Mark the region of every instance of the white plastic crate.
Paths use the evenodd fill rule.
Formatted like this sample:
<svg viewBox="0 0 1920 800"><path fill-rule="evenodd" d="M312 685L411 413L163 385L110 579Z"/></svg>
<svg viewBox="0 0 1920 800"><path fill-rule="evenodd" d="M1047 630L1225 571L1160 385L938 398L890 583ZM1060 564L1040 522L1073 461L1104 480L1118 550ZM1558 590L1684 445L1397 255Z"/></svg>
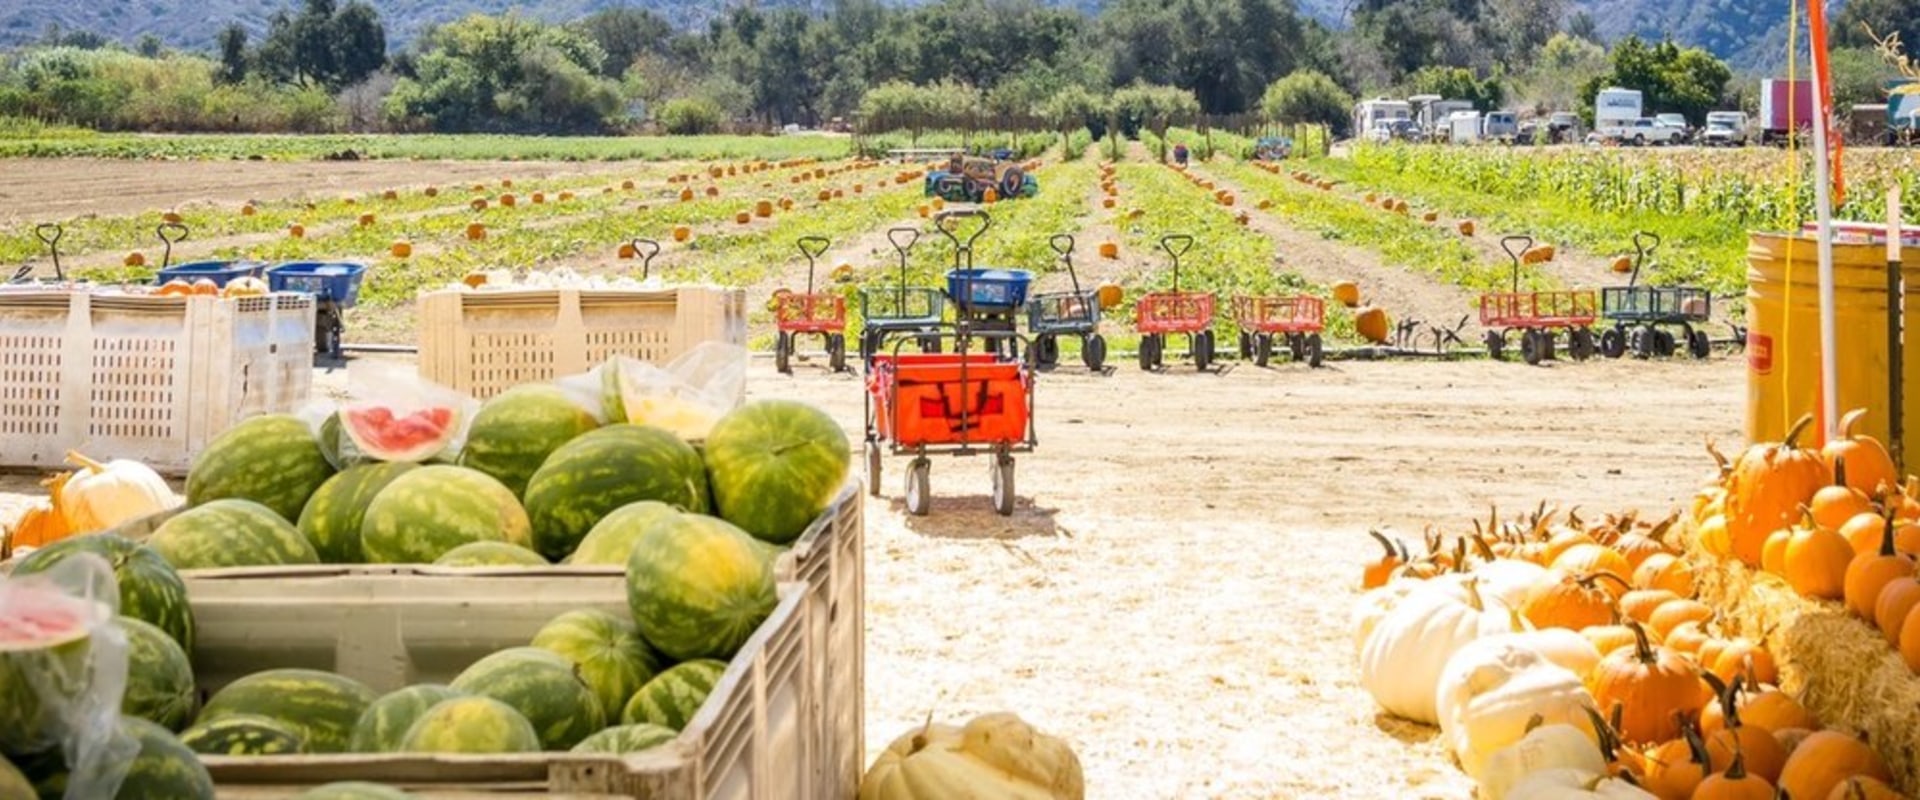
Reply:
<svg viewBox="0 0 1920 800"><path fill-rule="evenodd" d="M517 385L580 373L619 354L662 365L705 341L746 342L745 290L707 287L680 287L656 290L558 289L444 290L423 294L419 302L419 370L425 378L484 399Z"/></svg>
<svg viewBox="0 0 1920 800"><path fill-rule="evenodd" d="M182 474L210 440L248 415L294 410L310 396L315 306L311 296L284 293L245 298L122 296L58 290L0 291L0 467L56 468L67 450L79 448L99 455L140 460L164 473Z"/></svg>

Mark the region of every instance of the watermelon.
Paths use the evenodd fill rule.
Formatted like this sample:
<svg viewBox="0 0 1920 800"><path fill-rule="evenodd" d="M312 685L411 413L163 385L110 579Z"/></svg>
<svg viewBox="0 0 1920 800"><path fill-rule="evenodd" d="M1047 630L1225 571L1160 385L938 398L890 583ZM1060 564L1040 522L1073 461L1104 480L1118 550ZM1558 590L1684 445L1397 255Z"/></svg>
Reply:
<svg viewBox="0 0 1920 800"><path fill-rule="evenodd" d="M349 751L359 753L398 752L407 731L426 711L441 701L466 695L447 686L438 684L418 684L400 689L382 696L369 705L357 721L350 739Z"/></svg>
<svg viewBox="0 0 1920 800"><path fill-rule="evenodd" d="M535 727L542 750L566 750L606 725L606 715L593 689L584 682L571 662L553 652L533 647L518 647L496 652L476 662L458 675L451 684L452 689L506 703L521 713Z"/></svg>
<svg viewBox="0 0 1920 800"><path fill-rule="evenodd" d="M387 462L424 462L441 454L459 433L459 409L447 406L426 406L399 415L389 406L373 403L356 403L343 406L336 414L342 429L361 452L377 460Z"/></svg>
<svg viewBox="0 0 1920 800"><path fill-rule="evenodd" d="M710 508L705 466L691 445L663 429L619 423L586 433L556 450L530 479L525 495L526 508L533 525L535 549L556 562L568 556L601 519L618 508L637 501L656 500L689 512L704 513Z"/></svg>
<svg viewBox="0 0 1920 800"><path fill-rule="evenodd" d="M9 800L31 800L36 797L36 792L32 784L17 766L4 757L0 757L0 797Z"/></svg>
<svg viewBox="0 0 1920 800"><path fill-rule="evenodd" d="M486 697L457 697L435 704L408 729L399 748L401 752L454 753L474 753L478 754L535 752L541 750L541 741L532 724L511 705Z"/></svg>
<svg viewBox="0 0 1920 800"><path fill-rule="evenodd" d="M660 673L634 694L624 708L621 719L626 724L650 723L677 731L683 730L699 710L726 670L727 663L709 659L696 659L678 664Z"/></svg>
<svg viewBox="0 0 1920 800"><path fill-rule="evenodd" d="M347 781L326 784L306 791L298 795L294 796L294 800L405 800L413 795L393 787L382 784L356 781Z"/></svg>
<svg viewBox="0 0 1920 800"><path fill-rule="evenodd" d="M217 719L196 724L181 734L181 742L195 752L208 755L239 756L304 754L308 752L306 737L300 728L290 723L256 714L231 714Z"/></svg>
<svg viewBox="0 0 1920 800"><path fill-rule="evenodd" d="M676 661L703 658L729 659L776 606L775 580L768 552L740 529L720 519L694 514L685 514L655 524L637 543L627 566L628 599L633 618L643 638L657 650Z"/></svg>
<svg viewBox="0 0 1920 800"><path fill-rule="evenodd" d="M302 669L276 669L251 674L224 687L208 700L198 720L202 724L235 714L257 714L292 725L305 735L310 753L345 753L358 718L377 698L376 693L362 683L333 673Z"/></svg>
<svg viewBox="0 0 1920 800"><path fill-rule="evenodd" d="M138 718L122 717L121 728L139 744L139 750L114 796L115 800L212 800L216 794L212 778L197 756L169 731L153 723Z"/></svg>
<svg viewBox="0 0 1920 800"><path fill-rule="evenodd" d="M434 561L434 565L449 567L542 567L551 565L544 558L526 547L505 542L482 541L468 543L455 548Z"/></svg>
<svg viewBox="0 0 1920 800"><path fill-rule="evenodd" d="M624 754L642 751L672 741L679 734L675 730L652 724L631 724L607 728L583 740L571 750L575 753L595 753Z"/></svg>
<svg viewBox="0 0 1920 800"><path fill-rule="evenodd" d="M639 636L631 621L601 610L582 609L564 613L552 619L536 633L530 645L558 654L574 665L579 676L593 691L610 718L659 668L659 658Z"/></svg>
<svg viewBox="0 0 1920 800"><path fill-rule="evenodd" d="M769 399L750 402L728 413L714 426L704 444L704 455L718 515L758 538L778 545L792 542L828 507L846 480L851 458L847 436L839 424L819 408L797 401Z"/></svg>
<svg viewBox="0 0 1920 800"><path fill-rule="evenodd" d="M68 575L78 578L88 573L77 564L61 571L62 579L0 580L0 754L16 755L39 751L55 744L65 728L60 707L85 698L92 666L91 630L112 620L111 606L78 596L83 587L64 588ZM93 577L99 584L105 584L105 568L96 563Z"/></svg>
<svg viewBox="0 0 1920 800"><path fill-rule="evenodd" d="M490 476L468 468L446 465L428 465L406 472L382 489L367 509L361 528L362 545L368 560L378 563L432 563L460 545L478 541L502 541L525 546L532 545L527 515L512 492Z"/></svg>
<svg viewBox="0 0 1920 800"><path fill-rule="evenodd" d="M271 414L249 418L216 437L197 458L186 482L188 505L195 506L226 498L250 499L271 509L288 522L296 521L310 496L335 472L306 423L289 414Z"/></svg>
<svg viewBox="0 0 1920 800"><path fill-rule="evenodd" d="M457 463L485 473L497 479L519 496L524 494L528 481L550 454L568 442L598 427L600 422L594 415L574 402L562 389L550 384L525 384L508 390L488 400L474 417Z"/></svg>
<svg viewBox="0 0 1920 800"><path fill-rule="evenodd" d="M142 718L176 731L184 727L193 717L199 699L189 656L166 632L141 620L123 616L119 620L128 642L127 681L121 703L122 713Z"/></svg>
<svg viewBox="0 0 1920 800"><path fill-rule="evenodd" d="M114 571L119 591L119 613L154 625L165 631L188 653L192 652L194 641L194 619L183 580L162 555L151 548L112 533L95 533L61 540L21 558L13 567L12 574L18 577L44 572L75 553L90 552L105 558Z"/></svg>
<svg viewBox="0 0 1920 800"><path fill-rule="evenodd" d="M615 566L624 567L639 537L654 522L675 517L680 513L668 504L657 501L643 501L622 506L597 522L565 562L572 565Z"/></svg>
<svg viewBox="0 0 1920 800"><path fill-rule="evenodd" d="M184 570L213 568L315 564L320 562L312 544L293 525L266 506L244 499L225 499L212 501L187 510L163 523L148 539L148 545L176 569Z"/></svg>
<svg viewBox="0 0 1920 800"><path fill-rule="evenodd" d="M307 502L298 519L298 528L312 543L321 561L325 563L352 564L365 562L360 536L365 510L376 495L396 478L417 466L410 463L371 463L348 468L324 482Z"/></svg>

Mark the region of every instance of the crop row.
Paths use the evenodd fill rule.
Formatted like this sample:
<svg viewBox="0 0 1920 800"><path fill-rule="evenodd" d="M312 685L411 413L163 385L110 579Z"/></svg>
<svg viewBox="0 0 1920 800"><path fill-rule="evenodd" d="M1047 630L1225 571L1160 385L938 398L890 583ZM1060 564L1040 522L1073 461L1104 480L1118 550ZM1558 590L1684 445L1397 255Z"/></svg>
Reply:
<svg viewBox="0 0 1920 800"><path fill-rule="evenodd" d="M808 135L771 137L757 136L675 136L537 137L482 135L294 135L274 136L207 134L155 136L69 131L43 135L0 138L0 157L164 159L227 159L310 160L348 151L370 159L582 161L730 160L755 159L774 161L796 158L837 159L850 155L849 142L845 138Z"/></svg>

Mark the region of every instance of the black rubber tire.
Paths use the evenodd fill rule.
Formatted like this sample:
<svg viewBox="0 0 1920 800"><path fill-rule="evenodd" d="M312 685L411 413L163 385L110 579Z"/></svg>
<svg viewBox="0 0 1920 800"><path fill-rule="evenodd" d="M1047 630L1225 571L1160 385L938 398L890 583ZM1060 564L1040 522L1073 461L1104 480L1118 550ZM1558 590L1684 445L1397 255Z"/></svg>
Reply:
<svg viewBox="0 0 1920 800"><path fill-rule="evenodd" d="M837 373L847 371L846 352L846 343L844 334L837 333L828 335L829 366L831 371Z"/></svg>
<svg viewBox="0 0 1920 800"><path fill-rule="evenodd" d="M1106 352L1106 342L1101 334L1093 334L1085 338L1082 350L1082 360L1090 370L1099 371L1103 369Z"/></svg>
<svg viewBox="0 0 1920 800"><path fill-rule="evenodd" d="M1271 335L1263 333L1255 336L1254 345L1253 363L1259 367L1266 367L1270 363L1274 343Z"/></svg>
<svg viewBox="0 0 1920 800"><path fill-rule="evenodd" d="M1676 351L1676 340L1672 332L1662 329L1655 329L1653 335L1654 354L1663 358L1673 356Z"/></svg>
<svg viewBox="0 0 1920 800"><path fill-rule="evenodd" d="M880 497L880 483L882 475L882 455L880 445L875 441L867 441L864 446L867 470L867 487L869 495L873 497Z"/></svg>
<svg viewBox="0 0 1920 800"><path fill-rule="evenodd" d="M1624 332L1618 328L1613 328L1602 332L1600 340L1600 353L1610 359L1617 359L1623 356L1627 349L1627 338Z"/></svg>
<svg viewBox="0 0 1920 800"><path fill-rule="evenodd" d="M1307 363L1312 368L1318 368L1322 366L1324 354L1322 337L1318 333L1307 335L1306 341Z"/></svg>
<svg viewBox="0 0 1920 800"><path fill-rule="evenodd" d="M1490 330L1485 333L1483 339L1491 359L1496 361L1503 360L1505 348L1505 339L1502 331Z"/></svg>
<svg viewBox="0 0 1920 800"><path fill-rule="evenodd" d="M1524 361L1530 365L1537 365L1543 359L1542 348L1539 335L1537 331L1529 329L1523 332L1521 342L1521 354Z"/></svg>
<svg viewBox="0 0 1920 800"><path fill-rule="evenodd" d="M1015 494L1015 481L1014 460L1010 455L1001 454L996 457L992 470L992 502L996 512L1003 516L1010 516L1014 508Z"/></svg>
<svg viewBox="0 0 1920 800"><path fill-rule="evenodd" d="M930 509L930 463L922 456L909 463L906 479L905 504L910 514L917 516L925 516Z"/></svg>
<svg viewBox="0 0 1920 800"><path fill-rule="evenodd" d="M1156 367L1155 345L1155 334L1145 334L1140 337L1138 348L1138 362L1142 371L1151 371Z"/></svg>
<svg viewBox="0 0 1920 800"><path fill-rule="evenodd" d="M1256 347L1255 343L1257 334L1248 333L1250 332L1243 330L1238 333L1239 345L1239 357L1243 360L1247 360L1253 358L1256 352Z"/></svg>
<svg viewBox="0 0 1920 800"><path fill-rule="evenodd" d="M775 345L775 365L778 373L792 375L790 359L792 344L792 338L790 334L783 332L777 334Z"/></svg>
<svg viewBox="0 0 1920 800"><path fill-rule="evenodd" d="M1691 355L1696 359L1703 360L1709 357L1711 353L1711 343L1707 333L1702 329L1688 332L1688 348Z"/></svg>

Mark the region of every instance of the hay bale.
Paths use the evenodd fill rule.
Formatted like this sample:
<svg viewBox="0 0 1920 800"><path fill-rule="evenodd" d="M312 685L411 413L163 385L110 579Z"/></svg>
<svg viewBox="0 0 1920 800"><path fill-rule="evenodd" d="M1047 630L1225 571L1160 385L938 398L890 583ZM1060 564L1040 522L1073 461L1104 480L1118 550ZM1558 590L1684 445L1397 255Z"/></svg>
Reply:
<svg viewBox="0 0 1920 800"><path fill-rule="evenodd" d="M1920 725L1914 725L1915 710L1920 708L1920 677L1910 671L1876 628L1849 614L1839 602L1810 600L1797 594L1779 577L1710 555L1689 535L1687 558L1694 564L1699 600L1720 611L1726 633L1763 640L1779 664L1781 687L1821 720L1825 727L1859 735L1878 750L1897 779L1899 789L1909 794L1920 793Z"/></svg>

